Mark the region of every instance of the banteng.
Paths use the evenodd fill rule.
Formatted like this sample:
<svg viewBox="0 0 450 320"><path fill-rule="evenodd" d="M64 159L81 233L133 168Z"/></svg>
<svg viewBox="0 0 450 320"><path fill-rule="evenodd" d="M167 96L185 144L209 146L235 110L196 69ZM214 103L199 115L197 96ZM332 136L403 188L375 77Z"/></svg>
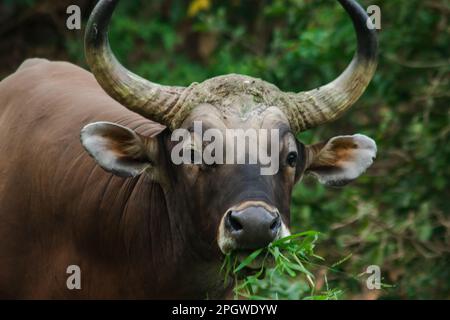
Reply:
<svg viewBox="0 0 450 320"><path fill-rule="evenodd" d="M7 298L189 298L224 297L232 284L225 286L219 271L223 254L234 250L247 252L289 234L291 190L304 174L311 174L327 185L342 185L356 178L370 166L376 153L376 144L364 135L338 136L314 145L304 145L294 137L297 133L332 121L342 115L363 93L374 74L377 58L376 32L367 26L367 13L354 0L338 0L353 21L357 36L357 51L351 63L339 77L322 87L298 93L286 92L263 80L236 74L224 75L185 87L166 86L150 82L126 70L113 55L108 44L107 29L118 0L100 0L94 10L86 27L85 52L92 74L72 64L36 59L26 60L18 70L0 83L0 296ZM194 121L201 121L205 129L276 129L279 133L279 170L274 175L261 175L260 164L174 164L170 154L176 144L171 138L172 131L182 128L192 131ZM79 265L81 272L81 290L68 290L66 286L68 265Z"/></svg>

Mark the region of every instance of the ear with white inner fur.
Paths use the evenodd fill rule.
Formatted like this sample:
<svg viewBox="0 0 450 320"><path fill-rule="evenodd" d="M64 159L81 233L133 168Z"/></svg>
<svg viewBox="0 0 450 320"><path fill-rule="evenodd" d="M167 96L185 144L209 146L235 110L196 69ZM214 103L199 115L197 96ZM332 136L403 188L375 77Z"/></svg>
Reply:
<svg viewBox="0 0 450 320"><path fill-rule="evenodd" d="M376 156L377 149L375 141L364 135L356 134L351 136L338 136L331 139L324 143L324 142L308 146L309 165L306 172L314 175L321 183L331 186L342 186L355 179L363 173L371 165Z"/></svg>
<svg viewBox="0 0 450 320"><path fill-rule="evenodd" d="M152 165L149 158L149 153L144 142L144 138L132 130L123 126L108 122L97 122L86 125L81 131L81 143L87 151L103 169L116 175L124 177L133 177L142 173Z"/></svg>

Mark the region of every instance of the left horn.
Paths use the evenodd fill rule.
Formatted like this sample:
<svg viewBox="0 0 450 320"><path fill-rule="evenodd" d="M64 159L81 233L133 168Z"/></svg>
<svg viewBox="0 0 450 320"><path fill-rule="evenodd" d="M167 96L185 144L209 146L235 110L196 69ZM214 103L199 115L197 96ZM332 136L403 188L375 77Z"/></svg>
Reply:
<svg viewBox="0 0 450 320"><path fill-rule="evenodd" d="M334 120L339 117L358 100L365 90L373 76L377 65L378 44L376 32L374 27L369 28L371 21L363 8L355 0L338 0L347 12L351 18L357 35L357 51L351 63L341 75L333 81L321 87L308 91L296 94L287 92L285 97L288 102L284 110L291 124L291 129L295 132L299 132Z"/></svg>
<svg viewBox="0 0 450 320"><path fill-rule="evenodd" d="M108 26L113 12L117 4L118 0L100 0L94 9L90 17L86 28L85 39L85 54L87 62L101 87L113 98L127 108L149 119L165 125L174 130L174 118L178 117L177 107L177 103L185 88L181 87L177 87L165 86L150 82L131 72L122 66L111 51L108 39Z"/></svg>

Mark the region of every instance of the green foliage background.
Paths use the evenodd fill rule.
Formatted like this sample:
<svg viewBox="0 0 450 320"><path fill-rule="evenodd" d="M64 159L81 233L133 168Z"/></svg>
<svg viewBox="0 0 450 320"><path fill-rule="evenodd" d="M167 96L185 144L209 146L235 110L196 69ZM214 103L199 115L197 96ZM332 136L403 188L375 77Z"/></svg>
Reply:
<svg viewBox="0 0 450 320"><path fill-rule="evenodd" d="M319 267L315 271L318 288L326 286L324 274L331 287L341 289L343 298L429 299L436 298L450 299L450 265L449 164L450 156L449 131L450 29L448 23L450 16L450 3L446 0L360 0L365 7L375 4L382 8L379 68L373 81L366 93L346 116L334 123L300 134L299 138L306 143L315 142L342 134L364 133L375 139L378 145L378 157L374 166L356 182L341 189L325 188L309 177L295 188L292 204L292 223L294 231L316 230L324 234L315 251L331 264L352 253L351 257L337 267L342 272L331 272ZM224 1L216 0L154 1L121 1L114 17L110 32L112 47L123 64L144 77L164 84L185 85L225 73L241 73L262 78L287 91L299 91L309 89L334 79L345 67L352 57L355 47L355 37L351 22L337 1L323 0ZM82 45L82 31L65 30L65 9L68 4L79 4L86 19L95 1L7 1L3 0L0 6L1 62L0 76L5 76L16 68L24 58L38 55L52 59L64 59L85 66ZM307 284L293 280L270 285L263 283L266 295L298 299L308 289ZM384 282L396 286L382 291L367 291L364 280L354 278L372 264L380 265Z"/></svg>

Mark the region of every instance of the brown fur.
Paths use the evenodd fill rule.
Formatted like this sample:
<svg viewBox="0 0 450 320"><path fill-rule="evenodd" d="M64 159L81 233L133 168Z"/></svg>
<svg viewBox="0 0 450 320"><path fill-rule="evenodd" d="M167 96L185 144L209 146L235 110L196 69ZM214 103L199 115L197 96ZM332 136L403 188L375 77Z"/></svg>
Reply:
<svg viewBox="0 0 450 320"><path fill-rule="evenodd" d="M73 65L62 62L25 63L22 68L0 83L0 239L0 298L205 298L208 291L211 296L221 296L224 290L219 278L220 260L204 257L189 247L181 231L186 227L185 218L168 215L162 188L144 175L131 179L123 179L103 171L80 145L79 136L81 128L88 123L101 120L114 122L128 127L145 136L154 136L165 128L127 110L105 94L91 74ZM72 264L80 265L82 274L82 291L66 289L66 267Z"/></svg>
<svg viewBox="0 0 450 320"><path fill-rule="evenodd" d="M6 298L188 298L223 297L227 290L219 271L221 264L221 255L216 238L219 222L226 209L243 201L262 201L279 209L285 223L289 225L289 207L292 187L304 168L304 161L299 161L298 171L282 164L283 169L275 176L261 176L257 165L224 166L207 168L200 166L174 166L169 159L171 147L170 132L162 126L129 111L106 95L90 73L68 63L42 61L38 63L25 63L21 69L0 83L0 137L0 239L0 296ZM157 164L157 175L143 174L139 177L124 179L103 171L80 145L79 136L82 127L94 121L110 121L133 129L142 137L145 146L159 157L153 161ZM280 112L250 118L248 123L229 118L221 126L274 127L289 128L287 121ZM66 289L66 267L73 264L80 265L82 276L82 291ZM119 154L135 154L136 150L127 144L128 136L117 135L113 144ZM211 120L212 113L200 115L202 108L197 108L190 119L202 118ZM280 162L286 157L288 150L284 150ZM152 181L155 175L159 183Z"/></svg>

